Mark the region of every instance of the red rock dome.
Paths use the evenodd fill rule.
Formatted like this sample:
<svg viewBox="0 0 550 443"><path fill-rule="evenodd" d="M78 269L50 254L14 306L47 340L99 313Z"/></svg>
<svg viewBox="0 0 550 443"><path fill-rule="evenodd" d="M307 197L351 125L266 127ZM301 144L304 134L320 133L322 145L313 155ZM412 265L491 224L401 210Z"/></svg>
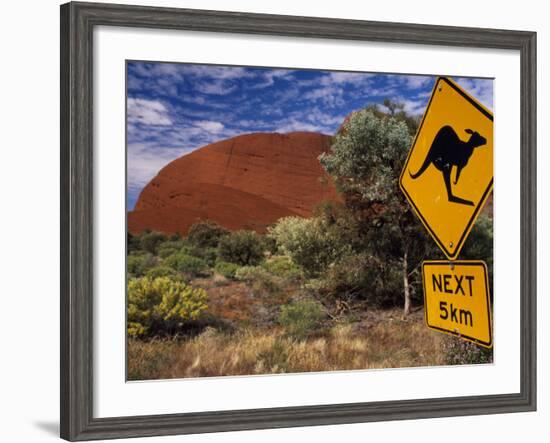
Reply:
<svg viewBox="0 0 550 443"><path fill-rule="evenodd" d="M147 229L170 233L179 233L184 235L192 224L201 219L210 219L229 229L251 229L261 232L278 219L288 215L310 216L315 206L323 201L339 201L339 197L330 179L319 164L318 156L328 149L330 137L319 133L296 132L288 134L268 133L258 133L243 135L208 145L173 161L163 168L143 189L133 211L128 213L128 230L135 234Z"/></svg>

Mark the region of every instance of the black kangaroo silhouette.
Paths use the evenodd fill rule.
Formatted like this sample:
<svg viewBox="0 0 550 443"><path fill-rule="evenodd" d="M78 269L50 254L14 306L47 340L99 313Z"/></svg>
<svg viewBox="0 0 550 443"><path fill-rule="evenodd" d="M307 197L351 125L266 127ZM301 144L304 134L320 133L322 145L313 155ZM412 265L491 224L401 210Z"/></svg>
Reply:
<svg viewBox="0 0 550 443"><path fill-rule="evenodd" d="M475 148L485 145L487 140L477 132L469 128L464 131L470 135L469 141L462 141L451 126L447 125L441 128L436 135L433 141L423 164L417 172L413 174L409 171L411 178L415 179L421 176L428 167L432 164L440 171L442 172L446 187L449 202L473 206L473 202L453 195L451 185L451 171L453 166L456 166L456 176L454 182L456 186L463 168L466 166Z"/></svg>

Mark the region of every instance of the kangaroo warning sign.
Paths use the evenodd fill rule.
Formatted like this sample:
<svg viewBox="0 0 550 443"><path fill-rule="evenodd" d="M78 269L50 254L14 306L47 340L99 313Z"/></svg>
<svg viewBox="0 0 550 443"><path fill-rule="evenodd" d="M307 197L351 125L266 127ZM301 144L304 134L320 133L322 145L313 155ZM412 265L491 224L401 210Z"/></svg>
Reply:
<svg viewBox="0 0 550 443"><path fill-rule="evenodd" d="M455 335L486 347L492 347L492 334L490 300L487 267L483 261L425 261L422 266L423 282L425 298L425 321L429 328Z"/></svg>
<svg viewBox="0 0 550 443"><path fill-rule="evenodd" d="M450 79L439 77L436 82L432 95L400 177L400 187L419 218L441 249L450 260L456 259L476 219L492 190L493 182L493 114Z"/></svg>

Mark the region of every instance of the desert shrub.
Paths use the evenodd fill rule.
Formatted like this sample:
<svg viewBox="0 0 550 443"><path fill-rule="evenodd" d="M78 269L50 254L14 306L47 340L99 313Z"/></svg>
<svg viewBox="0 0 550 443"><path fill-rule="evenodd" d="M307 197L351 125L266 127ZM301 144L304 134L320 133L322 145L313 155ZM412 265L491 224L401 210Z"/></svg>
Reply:
<svg viewBox="0 0 550 443"><path fill-rule="evenodd" d="M140 251L141 250L140 237L132 234L128 231L127 236L127 252L128 254L132 252Z"/></svg>
<svg viewBox="0 0 550 443"><path fill-rule="evenodd" d="M172 334L187 321L198 319L207 307L207 293L202 289L192 287L181 281L176 281L166 277L151 278L147 277L129 279L128 285L128 301L127 320L128 334L132 337L140 337L164 334Z"/></svg>
<svg viewBox="0 0 550 443"><path fill-rule="evenodd" d="M206 262L208 266L213 267L218 259L218 249L211 247L206 247L202 248L194 246L192 246L185 250L187 254L196 257L200 258Z"/></svg>
<svg viewBox="0 0 550 443"><path fill-rule="evenodd" d="M160 265L149 269L144 275L150 278L165 277L174 277L178 274L177 273L174 269L168 266L164 265Z"/></svg>
<svg viewBox="0 0 550 443"><path fill-rule="evenodd" d="M300 279L303 275L303 270L290 259L290 257L284 256L275 256L263 262L261 266L267 271L272 274L277 276L291 281L295 281Z"/></svg>
<svg viewBox="0 0 550 443"><path fill-rule="evenodd" d="M239 269L239 265L232 263L222 261L218 261L215 265L215 271L227 278L234 279L236 271Z"/></svg>
<svg viewBox="0 0 550 443"><path fill-rule="evenodd" d="M443 340L443 344L442 344L445 363L449 365L478 364L492 363L493 359L493 354L492 349L485 348L459 338L451 336L446 336Z"/></svg>
<svg viewBox="0 0 550 443"><path fill-rule="evenodd" d="M177 271L192 277L208 276L209 272L208 265L203 259L189 255L184 252L179 252L174 254L173 254L166 258L163 263L167 266Z"/></svg>
<svg viewBox="0 0 550 443"><path fill-rule="evenodd" d="M229 234L229 231L219 225L215 222L210 220L204 220L195 223L190 227L187 238L190 244L200 248L217 247L221 238Z"/></svg>
<svg viewBox="0 0 550 443"><path fill-rule="evenodd" d="M127 271L131 276L138 277L143 276L148 270L156 265L155 257L151 254L146 252L139 251L130 253L127 258Z"/></svg>
<svg viewBox="0 0 550 443"><path fill-rule="evenodd" d="M170 240L162 243L158 245L157 250L157 255L162 258L165 258L179 251L180 251L186 247L186 242L180 239L181 240Z"/></svg>
<svg viewBox="0 0 550 443"><path fill-rule="evenodd" d="M142 249L154 255L158 254L157 253L157 249L161 243L166 242L167 238L165 234L159 232L153 231L151 232L144 232L140 237L140 244Z"/></svg>
<svg viewBox="0 0 550 443"><path fill-rule="evenodd" d="M325 316L324 308L320 303L314 300L305 299L293 302L282 306L279 318L280 325L284 327L287 334L298 339L305 339L318 329Z"/></svg>
<svg viewBox="0 0 550 443"><path fill-rule="evenodd" d="M346 253L349 249L349 245L321 218L315 217L308 219L297 217L286 217L279 220L275 226L269 229L269 236L275 239L281 251L292 258L295 263L302 267L309 276L317 276L339 257Z"/></svg>
<svg viewBox="0 0 550 443"><path fill-rule="evenodd" d="M346 255L328 269L321 279L321 292L340 299L351 299L368 301L370 306L385 307L399 304L401 299L402 275L399 268L382 261L377 257L362 253Z"/></svg>
<svg viewBox="0 0 550 443"><path fill-rule="evenodd" d="M263 257L263 244L262 237L254 231L240 230L235 231L221 239L218 246L218 252L220 260L238 264L244 266L255 265L259 264Z"/></svg>
<svg viewBox="0 0 550 443"><path fill-rule="evenodd" d="M263 245L263 249L270 255L276 255L279 249L276 241L273 237L267 235L263 236L262 235Z"/></svg>
<svg viewBox="0 0 550 443"><path fill-rule="evenodd" d="M272 276L266 270L259 266L245 266L236 270L235 275L236 279L247 283L252 287L253 291L259 295L266 294L272 294L278 291L279 287Z"/></svg>

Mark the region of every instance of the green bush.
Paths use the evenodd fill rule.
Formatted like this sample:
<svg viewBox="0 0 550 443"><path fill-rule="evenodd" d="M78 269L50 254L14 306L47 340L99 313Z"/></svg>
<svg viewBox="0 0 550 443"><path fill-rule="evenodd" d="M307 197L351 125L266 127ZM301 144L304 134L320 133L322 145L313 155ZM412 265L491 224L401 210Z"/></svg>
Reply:
<svg viewBox="0 0 550 443"><path fill-rule="evenodd" d="M229 231L219 225L215 222L210 220L198 221L190 227L187 238L191 245L201 248L216 248L221 238L229 234Z"/></svg>
<svg viewBox="0 0 550 443"><path fill-rule="evenodd" d="M141 234L140 239L141 250L142 249L154 255L158 254L157 253L157 249L161 243L166 242L167 238L165 234L158 232L152 231L154 232L145 232Z"/></svg>
<svg viewBox="0 0 550 443"><path fill-rule="evenodd" d="M239 269L239 265L232 263L222 261L218 261L215 265L215 271L227 278L234 279L236 271Z"/></svg>
<svg viewBox="0 0 550 443"><path fill-rule="evenodd" d="M162 258L165 258L175 253L180 251L186 247L186 242L182 240L169 240L158 245L157 250L157 255Z"/></svg>
<svg viewBox="0 0 550 443"><path fill-rule="evenodd" d="M282 306L279 318L279 324L285 328L287 334L298 339L305 339L319 328L325 316L325 312L323 306L318 302L314 300L301 300Z"/></svg>
<svg viewBox="0 0 550 443"><path fill-rule="evenodd" d="M178 252L166 258L163 263L167 266L177 271L192 277L208 276L210 274L207 263L200 258L189 255L183 252Z"/></svg>
<svg viewBox="0 0 550 443"><path fill-rule="evenodd" d="M139 236L136 236L132 234L128 231L127 236L127 252L128 254L132 252L140 251L141 249L140 239Z"/></svg>
<svg viewBox="0 0 550 443"><path fill-rule="evenodd" d="M223 261L234 263L244 266L255 265L259 264L263 257L263 244L262 237L254 231L240 230L232 233L220 239L218 247L219 258Z"/></svg>
<svg viewBox="0 0 550 443"><path fill-rule="evenodd" d="M278 291L279 287L270 274L266 270L259 266L245 266L238 269L235 273L235 278L238 280L243 281L249 284L257 295L272 294Z"/></svg>
<svg viewBox="0 0 550 443"><path fill-rule="evenodd" d="M480 364L492 363L493 359L493 354L492 349L485 348L459 338L451 336L446 336L443 341L443 350L445 363L449 365Z"/></svg>
<svg viewBox="0 0 550 443"><path fill-rule="evenodd" d="M145 274L146 277L153 278L153 279L159 277L174 277L178 274L177 273L174 269L168 266L164 265L159 265L161 266L156 266L148 270Z"/></svg>
<svg viewBox="0 0 550 443"><path fill-rule="evenodd" d="M332 226L326 223L324 219L317 217L307 219L299 217L286 217L279 220L275 226L269 229L268 235L276 240L280 250L286 255L290 256L295 263L302 267L309 277L314 277L325 271L327 267L348 251L350 247L349 242L345 241Z"/></svg>
<svg viewBox="0 0 550 443"><path fill-rule="evenodd" d="M143 276L148 270L156 265L155 257L151 254L146 252L139 251L130 253L127 258L127 271L130 276L137 277Z"/></svg>
<svg viewBox="0 0 550 443"><path fill-rule="evenodd" d="M287 256L275 256L263 262L261 266L267 271L272 274L290 281L295 281L301 279L303 276L303 270L297 265Z"/></svg>
<svg viewBox="0 0 550 443"><path fill-rule="evenodd" d="M276 255L278 252L278 246L276 240L272 237L265 235L266 236L262 236L263 244L263 249L270 255Z"/></svg>
<svg viewBox="0 0 550 443"><path fill-rule="evenodd" d="M366 254L351 254L343 257L330 267L322 277L321 292L340 299L354 299L368 301L370 306L385 307L399 305L402 297L402 278L401 269L374 256Z"/></svg>
<svg viewBox="0 0 550 443"><path fill-rule="evenodd" d="M208 266L213 267L218 259L218 248L208 247L201 248L193 246L185 250L188 255L200 258L206 262Z"/></svg>
<svg viewBox="0 0 550 443"><path fill-rule="evenodd" d="M175 281L167 277L160 277L154 278L145 277L130 279L128 283L128 302L127 321L128 335L132 337L140 337L164 334L172 334L187 321L198 319L207 307L207 294L203 289L194 288L180 281Z"/></svg>

